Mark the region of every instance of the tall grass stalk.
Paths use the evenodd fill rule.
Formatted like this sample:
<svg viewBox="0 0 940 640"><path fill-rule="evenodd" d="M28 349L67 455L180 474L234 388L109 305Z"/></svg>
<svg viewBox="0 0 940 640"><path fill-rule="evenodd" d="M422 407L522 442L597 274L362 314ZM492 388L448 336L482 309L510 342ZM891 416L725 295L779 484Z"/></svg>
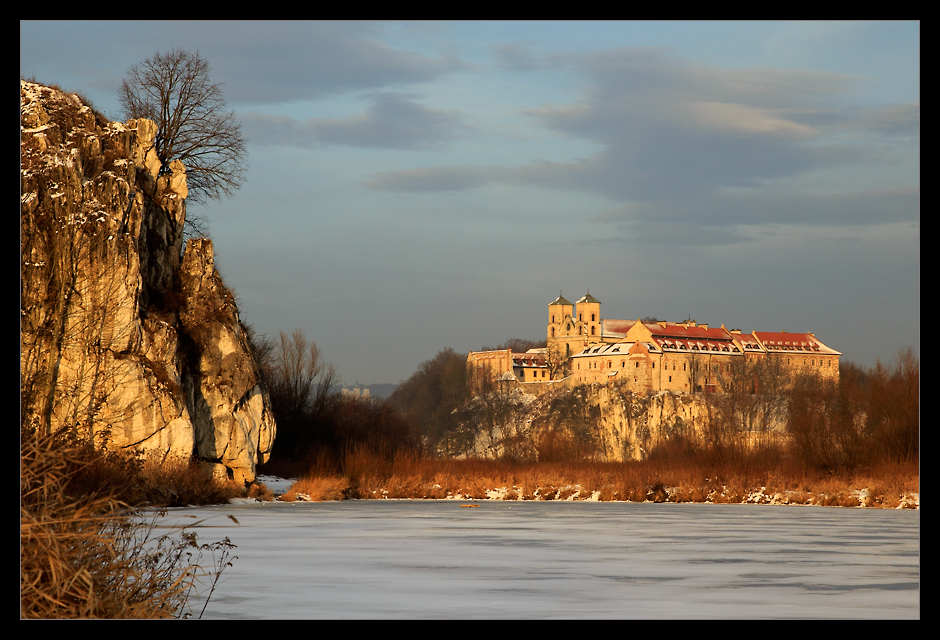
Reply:
<svg viewBox="0 0 940 640"><path fill-rule="evenodd" d="M194 533L179 530L169 535L156 535L156 514L148 517L115 498L114 492L106 488L76 495L72 481L91 466L86 449L60 433L45 437L24 429L21 446L21 596L20 613L22 618L166 618L191 616L190 597L199 597L196 585L208 577L213 589L220 573L230 561L233 546L229 540L200 546ZM221 564L205 571L199 566L205 552L224 559Z"/></svg>

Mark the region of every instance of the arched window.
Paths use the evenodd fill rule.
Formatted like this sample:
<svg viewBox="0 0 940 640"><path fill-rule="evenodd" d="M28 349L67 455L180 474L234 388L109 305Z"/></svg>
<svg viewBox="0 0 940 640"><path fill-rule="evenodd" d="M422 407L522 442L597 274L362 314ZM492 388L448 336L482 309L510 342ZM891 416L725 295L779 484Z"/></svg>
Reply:
<svg viewBox="0 0 940 640"><path fill-rule="evenodd" d="M595 335L595 331L596 327L592 326L591 329L591 335L593 336Z"/></svg>

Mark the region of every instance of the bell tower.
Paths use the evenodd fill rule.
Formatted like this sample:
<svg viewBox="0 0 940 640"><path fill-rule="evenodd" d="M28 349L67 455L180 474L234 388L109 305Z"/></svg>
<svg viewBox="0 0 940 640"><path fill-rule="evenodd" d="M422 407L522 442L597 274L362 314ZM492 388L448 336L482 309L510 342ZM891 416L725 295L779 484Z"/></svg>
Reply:
<svg viewBox="0 0 940 640"><path fill-rule="evenodd" d="M579 324L582 328L582 334L588 344L602 341L601 330L600 308L601 302L592 296L588 290L587 294L576 302L577 318Z"/></svg>
<svg viewBox="0 0 940 640"><path fill-rule="evenodd" d="M559 297L548 304L547 340L551 341L554 338L566 336L570 333L566 328L572 325L573 304L562 296L560 291Z"/></svg>
<svg viewBox="0 0 940 640"><path fill-rule="evenodd" d="M547 345L547 357L550 373L553 379L558 379L568 374L570 365L569 359L572 352L580 352L582 342L578 325L573 316L575 306L560 293L558 297L548 304Z"/></svg>

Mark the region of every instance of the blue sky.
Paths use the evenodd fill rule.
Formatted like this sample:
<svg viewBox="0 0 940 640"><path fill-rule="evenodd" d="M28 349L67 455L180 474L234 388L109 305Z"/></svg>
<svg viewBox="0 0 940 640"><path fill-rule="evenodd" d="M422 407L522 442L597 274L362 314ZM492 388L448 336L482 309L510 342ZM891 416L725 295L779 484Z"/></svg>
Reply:
<svg viewBox="0 0 940 640"><path fill-rule="evenodd" d="M232 198L189 209L208 220L221 273L237 293L243 319L268 335L301 327L349 383L400 382L441 349L475 350L514 338L544 338L548 304L561 291L572 301L589 291L602 302L602 317L686 319L745 330L809 332L859 365L890 361L900 347L920 348L920 25L916 22L20 22L20 75L83 93L105 114L118 118L117 90L128 66L174 46L200 51L249 138L247 183Z"/></svg>

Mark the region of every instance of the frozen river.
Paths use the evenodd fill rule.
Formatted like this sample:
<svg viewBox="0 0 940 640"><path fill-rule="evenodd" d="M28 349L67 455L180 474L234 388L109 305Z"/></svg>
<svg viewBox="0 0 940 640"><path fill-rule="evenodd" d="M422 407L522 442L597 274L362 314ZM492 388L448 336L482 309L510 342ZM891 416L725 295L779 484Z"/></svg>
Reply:
<svg viewBox="0 0 940 640"><path fill-rule="evenodd" d="M204 521L194 529L203 543L230 537L238 557L225 572L203 618L340 618L581 619L604 618L920 618L919 511L755 505L484 501L470 509L455 501L346 501L321 503L260 503L170 510L168 522Z"/></svg>

